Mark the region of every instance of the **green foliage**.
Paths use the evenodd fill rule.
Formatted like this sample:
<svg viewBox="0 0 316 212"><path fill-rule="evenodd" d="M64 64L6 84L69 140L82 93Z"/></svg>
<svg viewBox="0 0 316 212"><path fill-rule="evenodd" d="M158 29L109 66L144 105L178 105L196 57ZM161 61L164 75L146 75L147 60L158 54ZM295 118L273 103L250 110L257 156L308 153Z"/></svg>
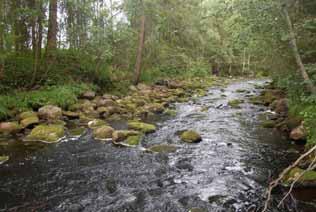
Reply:
<svg viewBox="0 0 316 212"><path fill-rule="evenodd" d="M40 90L27 92L19 92L13 93L9 95L0 95L0 119L8 118L11 114L11 110L13 109L17 111L23 111L31 108L36 109L42 106L50 104L59 106L65 109L71 105L77 102L77 97L82 93L87 90L91 89L95 89L95 87L90 85L84 84L78 84L74 85L54 86L44 88Z"/></svg>

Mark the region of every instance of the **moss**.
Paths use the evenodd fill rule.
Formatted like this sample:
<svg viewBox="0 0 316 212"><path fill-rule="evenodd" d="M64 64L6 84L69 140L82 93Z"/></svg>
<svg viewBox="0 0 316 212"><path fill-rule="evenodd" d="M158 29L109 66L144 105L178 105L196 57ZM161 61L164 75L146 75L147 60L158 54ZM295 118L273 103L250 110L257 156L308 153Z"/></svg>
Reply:
<svg viewBox="0 0 316 212"><path fill-rule="evenodd" d="M181 140L185 142L192 143L196 143L202 141L202 139L200 135L196 132L192 130L190 130L183 132L180 136Z"/></svg>
<svg viewBox="0 0 316 212"><path fill-rule="evenodd" d="M140 134L141 133L137 131L125 130L117 130L119 131L115 131L112 135L113 140L117 142L123 141L127 139L130 136L136 136Z"/></svg>
<svg viewBox="0 0 316 212"><path fill-rule="evenodd" d="M173 153L177 151L177 147L170 145L163 144L161 145L156 145L149 148L150 151L160 153Z"/></svg>
<svg viewBox="0 0 316 212"><path fill-rule="evenodd" d="M9 156L0 156L0 165L3 164L9 160Z"/></svg>
<svg viewBox="0 0 316 212"><path fill-rule="evenodd" d="M22 120L21 122L21 126L24 128L27 128L28 127L39 123L39 119L37 115L33 116L31 116Z"/></svg>
<svg viewBox="0 0 316 212"><path fill-rule="evenodd" d="M37 116L37 113L33 111L28 111L21 113L19 116L20 120L27 119L27 118Z"/></svg>
<svg viewBox="0 0 316 212"><path fill-rule="evenodd" d="M126 139L126 143L133 146L139 145L140 141L141 143L142 136L140 135L132 135L134 136L130 136Z"/></svg>
<svg viewBox="0 0 316 212"><path fill-rule="evenodd" d="M296 178L304 172L304 170L296 167L292 169L291 170L288 174L287 173L283 179L283 183L287 185L291 184ZM303 176L297 181L300 185L301 184L316 183L316 171L308 171L303 174Z"/></svg>
<svg viewBox="0 0 316 212"><path fill-rule="evenodd" d="M177 115L177 111L172 109L166 109L164 112L164 114L170 116L175 117Z"/></svg>
<svg viewBox="0 0 316 212"><path fill-rule="evenodd" d="M156 131L156 126L154 125L141 122L137 121L131 121L127 123L129 124L128 125L129 129L137 130L142 132L145 133L152 133Z"/></svg>
<svg viewBox="0 0 316 212"><path fill-rule="evenodd" d="M56 125L52 124L54 125L40 125L34 128L31 132L25 139L25 140L30 141L42 141L48 143L55 143L59 141L65 135L64 126L60 125Z"/></svg>
<svg viewBox="0 0 316 212"><path fill-rule="evenodd" d="M232 100L228 102L228 105L233 108L241 108L240 105L241 104L245 101L242 100L237 99L233 100Z"/></svg>

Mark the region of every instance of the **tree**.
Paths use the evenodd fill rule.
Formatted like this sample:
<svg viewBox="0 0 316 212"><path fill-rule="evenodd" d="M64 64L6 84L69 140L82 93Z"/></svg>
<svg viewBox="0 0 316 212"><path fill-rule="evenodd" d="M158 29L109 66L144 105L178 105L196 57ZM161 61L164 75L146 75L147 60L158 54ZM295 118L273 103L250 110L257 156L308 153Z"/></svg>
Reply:
<svg viewBox="0 0 316 212"><path fill-rule="evenodd" d="M140 1L142 10L142 14L140 18L140 25L139 38L139 42L138 46L136 62L135 67L134 73L135 72L134 84L137 85L139 82L141 74L142 56L144 47L145 37L145 25L146 19L143 4L142 0Z"/></svg>
<svg viewBox="0 0 316 212"><path fill-rule="evenodd" d="M297 65L299 69L300 74L304 80L307 84L307 88L311 93L316 94L316 87L314 86L312 81L311 81L309 76L303 63L298 49L297 44L296 38L292 23L290 16L288 12L287 6L285 3L283 6L283 13L285 17L285 20L287 24L289 32L290 46L292 50L294 58L295 58Z"/></svg>
<svg viewBox="0 0 316 212"><path fill-rule="evenodd" d="M57 48L57 32L58 28L57 17L57 0L50 0L49 9L48 31L47 38L46 55L47 57L51 57L53 53Z"/></svg>

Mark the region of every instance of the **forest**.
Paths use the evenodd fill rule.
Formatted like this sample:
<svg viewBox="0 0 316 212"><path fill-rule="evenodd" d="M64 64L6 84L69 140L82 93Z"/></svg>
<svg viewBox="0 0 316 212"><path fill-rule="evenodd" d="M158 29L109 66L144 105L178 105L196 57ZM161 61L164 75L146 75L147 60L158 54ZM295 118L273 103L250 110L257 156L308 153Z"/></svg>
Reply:
<svg viewBox="0 0 316 212"><path fill-rule="evenodd" d="M281 211L316 211L316 0L0 0L0 177L0 211L134 211ZM233 176L232 172L243 168L252 170L250 175L259 180L248 184L241 180L247 178L246 171L238 172L239 179L226 179L223 186L220 181L215 186L204 178L210 177L214 182L222 176ZM83 187L78 176L72 176L75 171L89 186ZM166 154L170 164L160 157L150 154ZM220 161L234 164L220 169ZM248 192L241 192L243 183L250 188ZM204 164L204 159L213 161L215 165ZM237 187L228 186L232 181ZM214 150L218 156L210 156ZM183 152L186 147L192 152ZM66 185L66 180L75 186ZM49 185L48 178L54 179ZM134 181L130 178L140 178Z"/></svg>

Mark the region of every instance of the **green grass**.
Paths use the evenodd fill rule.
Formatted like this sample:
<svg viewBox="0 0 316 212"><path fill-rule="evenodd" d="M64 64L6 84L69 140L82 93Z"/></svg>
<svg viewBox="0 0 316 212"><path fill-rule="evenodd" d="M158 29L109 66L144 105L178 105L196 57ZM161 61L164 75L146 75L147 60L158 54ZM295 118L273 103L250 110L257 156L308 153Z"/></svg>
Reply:
<svg viewBox="0 0 316 212"><path fill-rule="evenodd" d="M13 110L20 112L30 109L37 109L42 106L50 104L55 105L61 107L65 109L71 105L77 102L78 96L85 91L91 89L95 89L93 86L85 84L79 84L75 85L52 86L43 88L39 90L23 92L14 92L10 94L0 96L0 118L1 120L9 118L12 115L11 112Z"/></svg>

